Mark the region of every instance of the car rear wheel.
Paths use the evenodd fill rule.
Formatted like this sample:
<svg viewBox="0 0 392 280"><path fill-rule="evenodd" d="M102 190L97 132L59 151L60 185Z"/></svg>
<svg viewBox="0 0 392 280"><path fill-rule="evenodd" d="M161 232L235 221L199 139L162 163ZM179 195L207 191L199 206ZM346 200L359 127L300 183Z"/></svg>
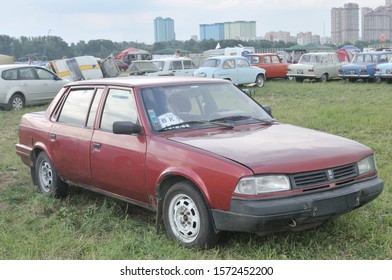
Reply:
<svg viewBox="0 0 392 280"><path fill-rule="evenodd" d="M64 197L67 193L68 188L68 184L61 180L61 178L59 177L53 164L46 153L41 152L38 156L35 162L35 174L39 191L45 195L50 196L60 197Z"/></svg>
<svg viewBox="0 0 392 280"><path fill-rule="evenodd" d="M265 78L263 75L259 74L256 78L256 83L257 87L262 87L264 86Z"/></svg>
<svg viewBox="0 0 392 280"><path fill-rule="evenodd" d="M328 74L324 73L320 78L319 81L322 83L324 83L328 81Z"/></svg>
<svg viewBox="0 0 392 280"><path fill-rule="evenodd" d="M11 110L18 110L23 108L24 106L25 108L25 101L23 95L19 93L16 93L12 95L12 96L9 100L8 105L8 109Z"/></svg>
<svg viewBox="0 0 392 280"><path fill-rule="evenodd" d="M168 235L174 240L178 241L187 247L207 248L213 246L217 241L219 236L214 229L209 209L202 195L191 182L186 181L182 181L173 185L166 194L163 205L163 218L165 227Z"/></svg>

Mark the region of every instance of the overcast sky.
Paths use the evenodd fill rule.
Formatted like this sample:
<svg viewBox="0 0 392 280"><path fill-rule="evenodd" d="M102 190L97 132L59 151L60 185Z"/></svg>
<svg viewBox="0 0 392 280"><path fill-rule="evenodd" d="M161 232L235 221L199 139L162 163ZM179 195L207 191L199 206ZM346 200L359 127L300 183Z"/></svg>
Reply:
<svg viewBox="0 0 392 280"><path fill-rule="evenodd" d="M58 36L68 43L98 39L108 39L116 42L129 41L145 42L149 44L154 42L153 19L159 16L164 18L170 17L174 20L176 40L189 40L192 35L199 35L199 24L209 24L230 21L256 21L256 35L261 36L270 31L289 31L293 36L300 32L310 32L323 36L330 36L330 12L332 7L340 7L349 2L357 3L361 7L369 7L374 8L385 4L385 0L287 0L178 0L72 0L64 1L42 0L11 0L1 2L0 35L7 35L18 38L22 36L44 36L49 35Z"/></svg>

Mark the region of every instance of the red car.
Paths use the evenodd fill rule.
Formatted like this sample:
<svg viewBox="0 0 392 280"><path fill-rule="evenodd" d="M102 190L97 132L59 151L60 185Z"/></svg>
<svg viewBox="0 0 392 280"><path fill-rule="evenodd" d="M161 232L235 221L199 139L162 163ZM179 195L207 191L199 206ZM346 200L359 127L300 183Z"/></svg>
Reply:
<svg viewBox="0 0 392 280"><path fill-rule="evenodd" d="M314 227L325 221L364 205L377 197L382 191L384 183L378 177L372 150L354 141L312 130L279 123L259 104L229 81L217 79L182 77L130 77L81 81L68 84L62 89L45 112L27 113L21 120L16 152L31 170L32 180L44 195L66 196L68 184L82 187L157 211L157 228L166 231L171 238L189 247L208 247L216 244L220 231L239 231L264 234L270 232Z"/></svg>
<svg viewBox="0 0 392 280"><path fill-rule="evenodd" d="M282 62L277 53L257 53L255 54L246 54L245 56L251 64L253 66L258 66L256 67L262 68L266 70L266 77L267 79L274 78L285 78L287 77L287 73L288 65L287 63Z"/></svg>

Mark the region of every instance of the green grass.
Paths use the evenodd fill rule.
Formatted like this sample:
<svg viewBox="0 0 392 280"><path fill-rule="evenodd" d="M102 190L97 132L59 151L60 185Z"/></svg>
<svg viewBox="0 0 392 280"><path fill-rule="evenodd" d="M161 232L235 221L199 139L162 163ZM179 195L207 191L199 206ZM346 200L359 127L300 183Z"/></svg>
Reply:
<svg viewBox="0 0 392 280"><path fill-rule="evenodd" d="M65 201L41 196L31 182L28 168L24 166L16 155L14 146L17 141L18 124L21 116L24 112L44 110L46 106L28 108L18 112L0 111L0 259L188 259L210 260L235 259L239 260L256 259L392 259L392 185L392 122L392 86L387 84L347 83L339 81L324 84L314 83L305 83L301 84L290 81L267 81L264 87L256 90L255 98L261 103L271 105L274 117L282 122L303 126L332 133L359 141L375 150L380 175L385 183L384 191L380 197L368 205L342 216L315 229L303 232L271 234L263 237L251 234L239 233L224 233L218 246L209 250L186 249L169 240L165 235L158 235L155 231L155 213L75 187L70 187L70 194Z"/></svg>

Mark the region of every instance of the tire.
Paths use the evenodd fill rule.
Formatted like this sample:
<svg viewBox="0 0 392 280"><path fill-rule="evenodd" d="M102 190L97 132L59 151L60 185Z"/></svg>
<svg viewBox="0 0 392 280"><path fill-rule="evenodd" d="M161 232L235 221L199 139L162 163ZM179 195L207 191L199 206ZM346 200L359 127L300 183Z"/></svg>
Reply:
<svg viewBox="0 0 392 280"><path fill-rule="evenodd" d="M258 88L259 86L260 88L264 86L265 79L264 75L260 74L256 77L256 80L255 82Z"/></svg>
<svg viewBox="0 0 392 280"><path fill-rule="evenodd" d="M328 74L324 73L320 78L319 81L322 83L326 83L328 80Z"/></svg>
<svg viewBox="0 0 392 280"><path fill-rule="evenodd" d="M202 195L190 181L182 181L173 185L168 191L165 196L163 204L163 219L166 231L170 238L179 242L186 247L209 248L217 243L219 236L214 229L209 209Z"/></svg>
<svg viewBox="0 0 392 280"><path fill-rule="evenodd" d="M68 189L68 184L61 180L61 178L59 177L53 164L45 152L41 152L38 156L35 162L35 176L37 181L38 189L41 193L47 196L56 197L62 197L66 196Z"/></svg>
<svg viewBox="0 0 392 280"><path fill-rule="evenodd" d="M21 109L25 107L25 100L22 94L18 93L14 93L9 100L8 105L8 110L17 110Z"/></svg>
<svg viewBox="0 0 392 280"><path fill-rule="evenodd" d="M295 81L299 83L302 83L304 80L304 78L295 77Z"/></svg>

